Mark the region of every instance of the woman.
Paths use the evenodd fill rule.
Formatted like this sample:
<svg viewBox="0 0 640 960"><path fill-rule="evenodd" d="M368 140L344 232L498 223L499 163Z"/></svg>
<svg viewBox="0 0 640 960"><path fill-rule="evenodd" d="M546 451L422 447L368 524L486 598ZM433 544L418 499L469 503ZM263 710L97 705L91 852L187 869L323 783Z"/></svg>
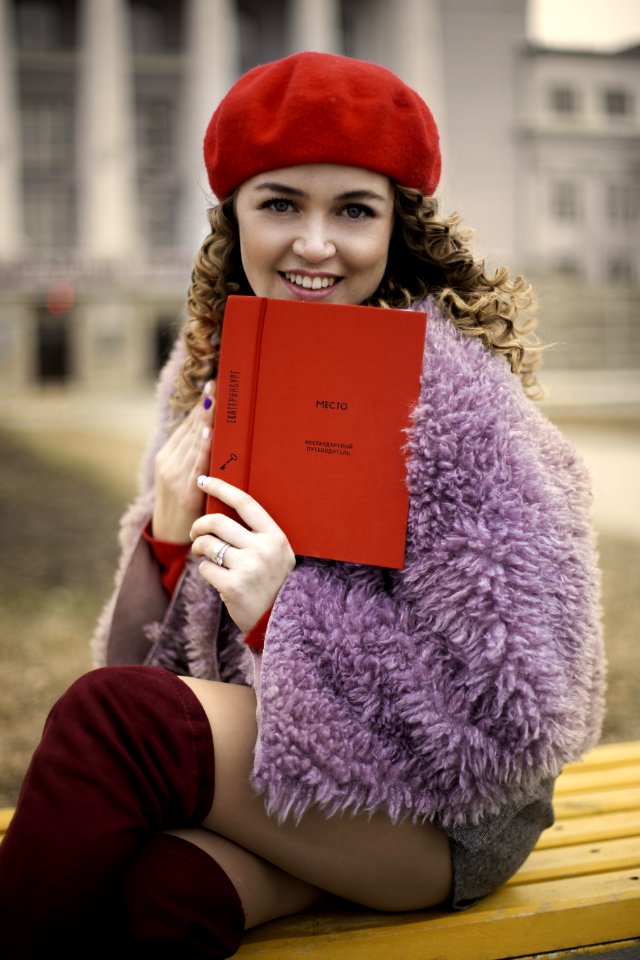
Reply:
<svg viewBox="0 0 640 960"><path fill-rule="evenodd" d="M3 929L22 957L55 943L79 952L106 917L112 934L107 948L153 957L224 957L236 951L245 928L307 907L327 892L382 911L407 911L447 903L459 909L493 890L518 868L552 818L552 784L560 769L597 741L602 715L603 677L597 573L590 521L588 479L573 450L530 402L537 352L523 317L531 299L528 285L500 270L490 277L470 252L457 220L440 218L433 195L441 172L438 136L432 114L414 91L378 65L325 54L303 53L255 68L237 82L218 107L205 134L205 161L217 204L194 269L184 335L161 377L158 390L159 424L141 478L141 492L122 525L123 555L113 596L93 641L98 669L79 679L54 707L27 774L15 817L0 853ZM278 298L428 309L429 321L420 401L413 413L408 448L409 524L405 567L399 571L294 556L285 534L256 501L223 481L207 478L219 337L227 295L237 292ZM237 510L244 523L204 511L204 494L213 494Z"/></svg>

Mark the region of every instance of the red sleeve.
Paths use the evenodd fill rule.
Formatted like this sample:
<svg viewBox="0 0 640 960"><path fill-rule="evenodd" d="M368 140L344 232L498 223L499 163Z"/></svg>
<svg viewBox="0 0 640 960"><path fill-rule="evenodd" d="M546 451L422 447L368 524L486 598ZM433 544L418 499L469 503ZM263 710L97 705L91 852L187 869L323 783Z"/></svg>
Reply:
<svg viewBox="0 0 640 960"><path fill-rule="evenodd" d="M258 652L262 652L263 649L267 625L273 608L269 608L259 619L256 623L246 635L243 642L248 646Z"/></svg>
<svg viewBox="0 0 640 960"><path fill-rule="evenodd" d="M151 533L151 520L143 530L143 537L148 543L161 571L161 581L167 593L171 596L183 570L191 544L185 544L156 540ZM244 638L244 643L258 652L263 651L266 629L273 608L269 608L259 619Z"/></svg>
<svg viewBox="0 0 640 960"><path fill-rule="evenodd" d="M191 545L190 543L178 543L156 540L151 533L151 520L143 530L143 537L148 543L161 571L161 582L167 593L171 596L180 577L184 567Z"/></svg>

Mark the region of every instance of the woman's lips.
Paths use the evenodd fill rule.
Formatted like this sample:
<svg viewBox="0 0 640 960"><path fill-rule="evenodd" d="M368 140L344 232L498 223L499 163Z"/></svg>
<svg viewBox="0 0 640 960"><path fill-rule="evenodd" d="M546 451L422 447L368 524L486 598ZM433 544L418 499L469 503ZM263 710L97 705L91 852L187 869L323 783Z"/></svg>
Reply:
<svg viewBox="0 0 640 960"><path fill-rule="evenodd" d="M314 290L323 289L334 285L337 278L332 275L312 275L287 271L284 275L287 280L292 283L305 289L312 289Z"/></svg>
<svg viewBox="0 0 640 960"><path fill-rule="evenodd" d="M290 271L286 271L279 274L288 290L295 296L301 299L315 300L327 298L340 282L342 278L334 275L312 275Z"/></svg>

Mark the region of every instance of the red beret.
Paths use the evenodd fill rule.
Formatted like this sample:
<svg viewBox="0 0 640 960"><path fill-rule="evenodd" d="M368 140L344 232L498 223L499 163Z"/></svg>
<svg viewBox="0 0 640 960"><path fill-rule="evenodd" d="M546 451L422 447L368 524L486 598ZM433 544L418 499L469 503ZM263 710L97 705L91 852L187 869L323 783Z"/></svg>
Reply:
<svg viewBox="0 0 640 960"><path fill-rule="evenodd" d="M208 126L204 141L204 159L211 188L218 199L224 199L239 185L258 173L300 164L329 163L361 167L385 174L401 185L417 189L430 196L438 185L441 167L438 131L430 110L418 94L388 69L373 63L328 53L304 52L255 67L241 77L220 102Z"/></svg>

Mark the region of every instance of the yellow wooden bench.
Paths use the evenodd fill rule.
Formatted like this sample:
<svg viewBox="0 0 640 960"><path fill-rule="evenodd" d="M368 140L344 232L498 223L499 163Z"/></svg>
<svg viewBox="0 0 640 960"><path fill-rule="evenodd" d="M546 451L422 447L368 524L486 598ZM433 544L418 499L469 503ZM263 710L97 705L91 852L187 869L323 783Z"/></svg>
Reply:
<svg viewBox="0 0 640 960"><path fill-rule="evenodd" d="M567 767L557 782L555 796L556 824L542 835L535 850L515 876L496 893L461 913L431 911L391 916L353 907L317 910L275 921L249 931L237 955L240 960L291 960L295 958L331 960L503 960L507 958L567 960L582 957L640 960L640 741L600 745L577 764ZM0 811L0 832L6 829L12 810Z"/></svg>

